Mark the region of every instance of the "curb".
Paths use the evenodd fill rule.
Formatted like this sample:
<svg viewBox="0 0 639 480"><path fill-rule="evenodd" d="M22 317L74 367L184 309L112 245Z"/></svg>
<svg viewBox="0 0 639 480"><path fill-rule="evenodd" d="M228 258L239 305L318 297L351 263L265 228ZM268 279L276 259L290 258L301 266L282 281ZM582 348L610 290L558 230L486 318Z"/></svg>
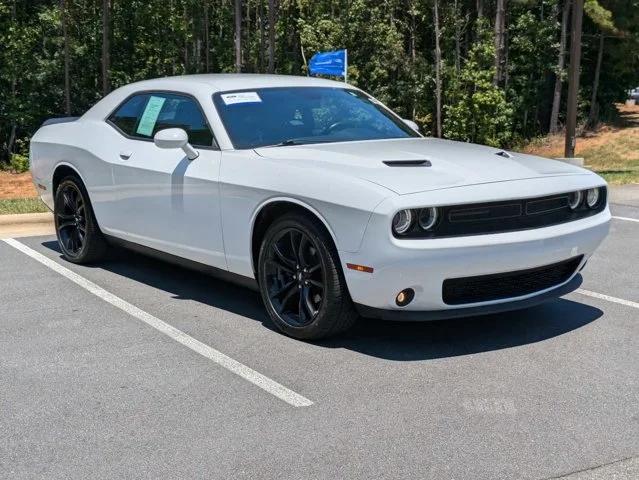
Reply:
<svg viewBox="0 0 639 480"><path fill-rule="evenodd" d="M16 214L0 215L0 226L11 226L29 224L53 224L53 217L52 213L34 213L32 214Z"/></svg>

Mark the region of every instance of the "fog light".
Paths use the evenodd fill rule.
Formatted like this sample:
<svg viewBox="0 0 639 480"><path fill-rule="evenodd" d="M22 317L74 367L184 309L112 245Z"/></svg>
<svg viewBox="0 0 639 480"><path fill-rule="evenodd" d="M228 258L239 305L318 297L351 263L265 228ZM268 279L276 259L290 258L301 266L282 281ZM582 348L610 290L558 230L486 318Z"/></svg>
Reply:
<svg viewBox="0 0 639 480"><path fill-rule="evenodd" d="M396 300L396 305L402 307L408 305L414 298L415 293L413 289L409 288L403 290L397 295Z"/></svg>

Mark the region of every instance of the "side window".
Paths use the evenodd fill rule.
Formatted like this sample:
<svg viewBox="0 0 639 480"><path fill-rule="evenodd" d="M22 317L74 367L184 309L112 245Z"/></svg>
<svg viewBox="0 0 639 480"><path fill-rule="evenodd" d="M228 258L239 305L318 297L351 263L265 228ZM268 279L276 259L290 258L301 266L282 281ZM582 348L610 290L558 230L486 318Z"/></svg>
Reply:
<svg viewBox="0 0 639 480"><path fill-rule="evenodd" d="M162 93L147 93L134 96L129 99L123 104L109 117L109 121L128 136L151 140L157 131L168 128L182 128L187 132L191 145L202 147L209 147L213 145L213 136L207 122L196 101L192 98L176 94Z"/></svg>

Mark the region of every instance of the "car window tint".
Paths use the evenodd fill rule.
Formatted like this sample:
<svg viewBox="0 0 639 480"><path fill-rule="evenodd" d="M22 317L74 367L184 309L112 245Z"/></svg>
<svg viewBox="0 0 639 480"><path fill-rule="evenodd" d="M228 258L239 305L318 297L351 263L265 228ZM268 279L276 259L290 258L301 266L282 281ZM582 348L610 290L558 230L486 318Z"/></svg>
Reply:
<svg viewBox="0 0 639 480"><path fill-rule="evenodd" d="M396 138L420 137L401 120L372 98L361 92L347 88L323 87L274 87L247 91L221 92L213 95L214 103L235 148L244 149L279 144L283 142L308 143L337 142Z"/></svg>
<svg viewBox="0 0 639 480"><path fill-rule="evenodd" d="M180 95L164 93L147 93L131 97L112 114L109 120L123 132L129 136L147 139L151 139L160 130L171 128L181 128L187 132L189 138L189 142L195 146L213 146L213 135L197 102L192 98Z"/></svg>

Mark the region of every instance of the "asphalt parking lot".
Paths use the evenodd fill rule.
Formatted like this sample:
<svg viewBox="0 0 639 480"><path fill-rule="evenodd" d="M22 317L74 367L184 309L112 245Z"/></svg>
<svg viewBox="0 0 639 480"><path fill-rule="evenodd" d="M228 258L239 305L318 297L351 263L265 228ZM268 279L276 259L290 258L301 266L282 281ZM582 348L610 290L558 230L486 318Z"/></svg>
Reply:
<svg viewBox="0 0 639 480"><path fill-rule="evenodd" d="M349 335L311 345L290 339L272 330L256 293L186 270L122 251L100 266L78 267L61 260L54 237L28 237L9 244L0 240L0 478L195 478L362 479L379 478L460 479L639 478L639 208L614 204L610 236L587 266L582 290L557 301L520 312L433 323L401 324L361 319Z"/></svg>

